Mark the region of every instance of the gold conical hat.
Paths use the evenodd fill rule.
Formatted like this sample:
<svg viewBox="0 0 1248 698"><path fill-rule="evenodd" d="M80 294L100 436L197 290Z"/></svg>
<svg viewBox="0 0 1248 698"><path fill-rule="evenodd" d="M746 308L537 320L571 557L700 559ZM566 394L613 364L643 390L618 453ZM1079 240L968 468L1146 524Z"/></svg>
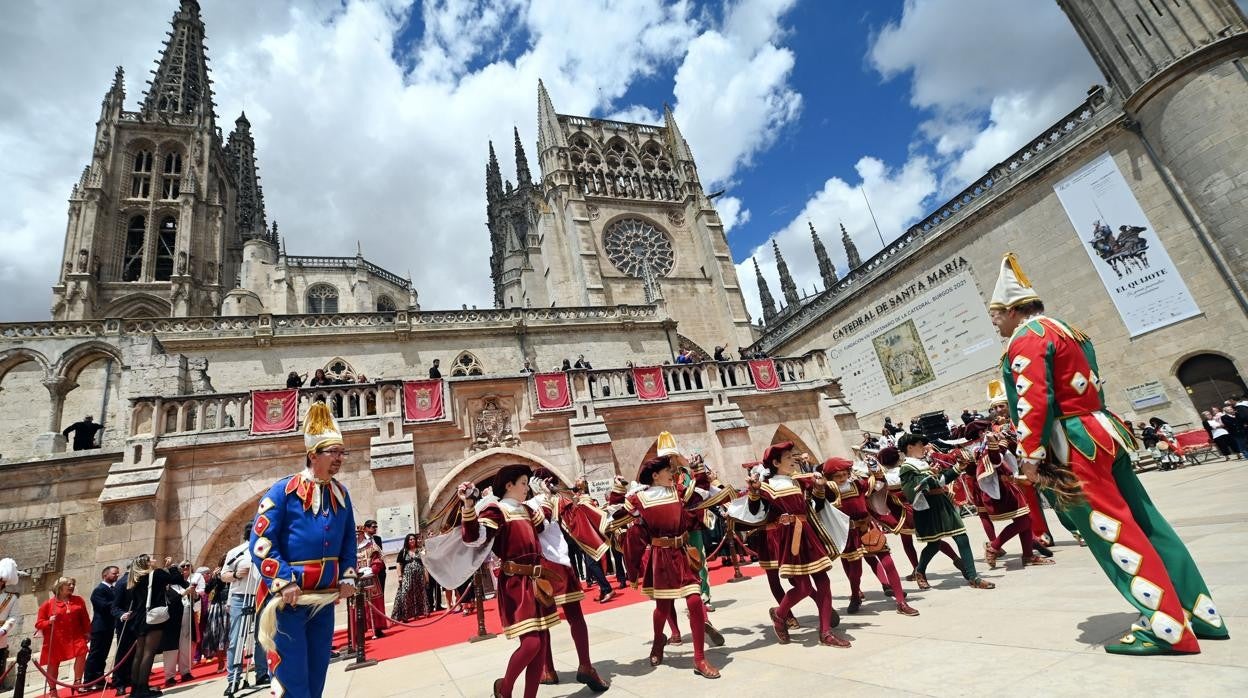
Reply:
<svg viewBox="0 0 1248 698"><path fill-rule="evenodd" d="M988 383L987 390L987 398L990 406L1006 403L1008 400L1006 393L1005 386L1001 379L993 379Z"/></svg>
<svg viewBox="0 0 1248 698"><path fill-rule="evenodd" d="M306 416L304 425L305 449L309 453L329 445L342 444L343 442L341 433L328 407L324 402L316 401L310 408Z"/></svg>
<svg viewBox="0 0 1248 698"><path fill-rule="evenodd" d="M1004 255L998 280L989 305L989 309L1006 310L1027 302L1036 301L1040 299L1021 267L1015 254L1011 252Z"/></svg>

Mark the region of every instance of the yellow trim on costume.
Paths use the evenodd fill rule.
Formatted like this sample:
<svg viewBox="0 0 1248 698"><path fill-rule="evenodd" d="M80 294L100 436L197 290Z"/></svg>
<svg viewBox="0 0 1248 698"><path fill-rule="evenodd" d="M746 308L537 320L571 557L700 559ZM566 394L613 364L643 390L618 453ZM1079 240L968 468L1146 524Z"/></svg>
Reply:
<svg viewBox="0 0 1248 698"><path fill-rule="evenodd" d="M780 577L804 576L827 570L832 567L832 560L825 556L813 562L805 564L781 564L779 567Z"/></svg>
<svg viewBox="0 0 1248 698"><path fill-rule="evenodd" d="M794 485L779 488L773 487L769 481L760 483L760 490L766 491L774 498L778 498L795 494L803 494L801 489L794 480Z"/></svg>
<svg viewBox="0 0 1248 698"><path fill-rule="evenodd" d="M691 595L700 595L701 591L700 584L695 583L672 589L656 589L652 587L642 587L642 593L649 598L659 600L679 599L687 597Z"/></svg>
<svg viewBox="0 0 1248 698"><path fill-rule="evenodd" d="M532 632L540 631L549 629L559 624L560 620L557 612L541 617L528 619L503 628L507 639L513 639L518 636Z"/></svg>
<svg viewBox="0 0 1248 698"><path fill-rule="evenodd" d="M479 524L495 530L498 530L499 527L497 522L492 519L483 517L479 520Z"/></svg>
<svg viewBox="0 0 1248 698"><path fill-rule="evenodd" d="M644 490L636 494L636 500L641 504L641 508L646 509L651 507L674 503L680 503L681 501L676 495L674 488L665 488L670 489L672 493L653 498L646 498Z"/></svg>
<svg viewBox="0 0 1248 698"><path fill-rule="evenodd" d="M478 514L474 507L470 511L465 511L461 506L461 520L466 522L473 521L478 519Z"/></svg>
<svg viewBox="0 0 1248 698"><path fill-rule="evenodd" d="M854 551L847 553L842 553L839 557L840 560L845 561L853 561L862 559L865 554L865 550L861 547Z"/></svg>
<svg viewBox="0 0 1248 698"><path fill-rule="evenodd" d="M946 537L950 537L967 533L964 526L954 530L944 531L934 536L928 537L921 536L916 533L913 534L916 540L926 543L938 541Z"/></svg>
<svg viewBox="0 0 1248 698"><path fill-rule="evenodd" d="M761 559L758 563L761 569L768 570L779 570L779 563L774 561L761 561Z"/></svg>
<svg viewBox="0 0 1248 698"><path fill-rule="evenodd" d="M578 602L584 599L586 595L583 590L581 591L575 591L564 594L556 595L553 598L554 605L561 606L570 603Z"/></svg>
<svg viewBox="0 0 1248 698"><path fill-rule="evenodd" d="M1010 521L1019 517L1029 515L1031 512L1030 507L1025 505L1021 508L1010 513L996 514L990 514L989 516L990 520L997 522Z"/></svg>

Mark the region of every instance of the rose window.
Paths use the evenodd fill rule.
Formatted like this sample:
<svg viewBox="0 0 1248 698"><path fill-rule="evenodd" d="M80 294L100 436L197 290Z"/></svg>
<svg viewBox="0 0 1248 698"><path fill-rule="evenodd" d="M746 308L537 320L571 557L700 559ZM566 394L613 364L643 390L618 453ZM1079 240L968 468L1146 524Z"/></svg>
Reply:
<svg viewBox="0 0 1248 698"><path fill-rule="evenodd" d="M647 279L666 276L671 272L674 265L674 253L670 239L653 225L640 219L629 218L615 223L605 233L605 247L608 258L619 271L636 278Z"/></svg>

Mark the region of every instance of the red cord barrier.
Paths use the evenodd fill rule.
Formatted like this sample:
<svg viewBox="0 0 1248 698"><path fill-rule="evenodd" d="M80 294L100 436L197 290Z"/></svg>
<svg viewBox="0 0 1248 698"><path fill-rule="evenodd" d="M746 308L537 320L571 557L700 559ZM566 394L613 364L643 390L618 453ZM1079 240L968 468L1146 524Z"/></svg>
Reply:
<svg viewBox="0 0 1248 698"><path fill-rule="evenodd" d="M444 612L443 616L421 624L410 623L397 620L383 613L380 615L388 621L397 625L410 628L423 628L431 626L451 616L457 608L462 608L462 604L457 604Z"/></svg>
<svg viewBox="0 0 1248 698"><path fill-rule="evenodd" d="M63 687L72 689L87 688L91 687L104 681L115 673L118 667L124 664L131 656L137 647L137 643L132 645L120 660L115 661L113 669L105 673L100 677L89 682L78 684L65 683L56 678L49 676L42 666L40 662L32 660L31 662L42 675L51 683L59 687ZM4 676L0 675L0 680Z"/></svg>

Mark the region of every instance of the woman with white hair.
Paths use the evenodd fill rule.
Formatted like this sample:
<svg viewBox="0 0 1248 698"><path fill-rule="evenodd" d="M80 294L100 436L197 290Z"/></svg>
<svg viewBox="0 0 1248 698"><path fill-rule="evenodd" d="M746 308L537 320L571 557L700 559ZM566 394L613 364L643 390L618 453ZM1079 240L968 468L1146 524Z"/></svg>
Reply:
<svg viewBox="0 0 1248 698"><path fill-rule="evenodd" d="M82 683L88 648L87 638L90 631L90 620L85 601L75 594L76 582L75 578L59 577L53 587L53 596L40 606L37 616L36 627L43 635L43 643L39 663L46 667L49 677L58 677L61 663L72 658L74 664L74 683ZM49 695L58 696L55 686Z"/></svg>

